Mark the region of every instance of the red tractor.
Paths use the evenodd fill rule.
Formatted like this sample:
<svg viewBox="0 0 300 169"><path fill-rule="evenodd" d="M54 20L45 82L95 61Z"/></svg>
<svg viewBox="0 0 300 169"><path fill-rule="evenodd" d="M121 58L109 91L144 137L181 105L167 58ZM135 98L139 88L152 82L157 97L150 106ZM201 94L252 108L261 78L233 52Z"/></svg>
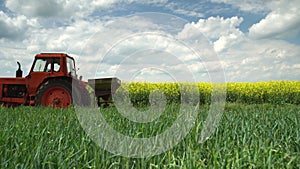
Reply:
<svg viewBox="0 0 300 169"><path fill-rule="evenodd" d="M116 78L90 79L86 82L82 81L76 74L75 63L74 58L62 53L42 53L36 55L33 64L29 73L26 77L22 77L22 72L20 63L18 61L19 68L16 72L16 78L0 78L0 104L7 106L27 105L48 106L63 108L67 107L73 104L77 105L86 106L91 105L91 100L90 91L87 90L89 83L94 90L94 95L99 106L103 103L106 104L110 101L111 94L115 92L120 85L120 80Z"/></svg>

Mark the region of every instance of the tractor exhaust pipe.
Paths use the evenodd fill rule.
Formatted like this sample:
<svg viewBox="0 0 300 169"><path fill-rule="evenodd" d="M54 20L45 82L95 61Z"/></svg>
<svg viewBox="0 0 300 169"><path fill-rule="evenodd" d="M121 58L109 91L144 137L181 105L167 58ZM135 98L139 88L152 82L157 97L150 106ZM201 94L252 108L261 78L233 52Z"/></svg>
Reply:
<svg viewBox="0 0 300 169"><path fill-rule="evenodd" d="M16 77L22 77L23 71L21 69L21 64L17 61L18 66L18 70L16 72Z"/></svg>

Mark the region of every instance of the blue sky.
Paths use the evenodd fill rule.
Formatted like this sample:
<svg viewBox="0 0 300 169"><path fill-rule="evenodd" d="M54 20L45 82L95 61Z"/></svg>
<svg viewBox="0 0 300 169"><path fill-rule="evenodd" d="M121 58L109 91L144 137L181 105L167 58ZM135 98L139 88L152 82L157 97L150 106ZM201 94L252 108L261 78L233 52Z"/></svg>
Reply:
<svg viewBox="0 0 300 169"><path fill-rule="evenodd" d="M2 65L0 69L0 76L13 76L16 69L16 61L21 61L26 75L30 67L35 54L43 52L65 52L76 58L77 66L81 69L77 72L83 75L85 79L99 77L121 75L115 72L125 72L130 80L149 80L162 81L176 77L180 79L190 73L195 76L196 81L211 81L215 71L224 71L226 81L258 81L281 80L300 80L300 0L269 0L265 1L257 0L190 0L186 1L154 0L93 0L89 1L81 0L30 0L26 1L18 0L0 1L0 61ZM200 49L213 49L217 57L195 59L190 52L181 52L186 50L183 46L179 47L174 39L181 40L182 38L196 46ZM122 36L145 31L159 32L165 30L164 34L173 36L173 40L156 35L145 34L141 37L124 40L118 44ZM172 28L168 28L169 20L176 17L183 19L175 27L178 31L176 35L170 33ZM200 31L203 36L199 39L207 41L206 46L192 42L190 38L195 38ZM153 12L158 14L149 17L150 13L145 16L152 23L144 22L145 18L139 13ZM165 44L156 49L160 53L148 51L158 42ZM133 27L129 18L134 16L139 16L134 18L137 25ZM144 49L144 52L129 53L134 49ZM139 62L129 62L130 56L133 61L143 59ZM107 53L111 47L115 47L111 51L116 53ZM155 23L155 19L162 20L159 24ZM182 64L176 62L177 58ZM138 27L138 31L132 31ZM170 59L171 55L176 59Z"/></svg>

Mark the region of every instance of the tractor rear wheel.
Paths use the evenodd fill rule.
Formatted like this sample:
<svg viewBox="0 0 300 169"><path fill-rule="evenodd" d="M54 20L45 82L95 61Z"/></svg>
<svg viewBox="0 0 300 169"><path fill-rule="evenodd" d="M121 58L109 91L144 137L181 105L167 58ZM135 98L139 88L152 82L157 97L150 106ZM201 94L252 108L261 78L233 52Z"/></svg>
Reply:
<svg viewBox="0 0 300 169"><path fill-rule="evenodd" d="M69 106L73 103L72 94L72 86L68 81L59 79L54 79L56 80L52 80L48 81L41 85L41 86L38 90L35 99L35 103L36 105L45 106L49 106L59 108L65 108Z"/></svg>

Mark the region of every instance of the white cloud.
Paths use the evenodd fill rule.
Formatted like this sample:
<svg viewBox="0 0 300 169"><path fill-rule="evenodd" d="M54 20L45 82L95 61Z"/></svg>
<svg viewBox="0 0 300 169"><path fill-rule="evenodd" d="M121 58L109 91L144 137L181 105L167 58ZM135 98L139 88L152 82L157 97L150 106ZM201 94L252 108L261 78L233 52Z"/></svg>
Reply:
<svg viewBox="0 0 300 169"><path fill-rule="evenodd" d="M178 35L181 37L186 37L191 38L191 36L195 36L199 33L201 33L213 42L216 52L220 52L225 49L239 42L244 39L244 34L240 31L238 27L241 23L243 20L243 18L239 18L235 16L235 17L228 18L218 17L210 17L207 19L201 19L196 23L187 24L184 30Z"/></svg>
<svg viewBox="0 0 300 169"><path fill-rule="evenodd" d="M201 19L196 23L192 23L195 27L199 29L202 33L210 39L219 38L219 37L228 35L233 34L240 34L241 31L237 28L242 22L243 20L243 18L235 16L230 18L225 18L217 16L218 17L210 17L207 19Z"/></svg>
<svg viewBox="0 0 300 169"><path fill-rule="evenodd" d="M242 33L238 34L232 34L234 33L224 36L221 36L218 40L214 42L214 48L216 52L220 52L241 41L240 36L244 36L243 35Z"/></svg>
<svg viewBox="0 0 300 169"><path fill-rule="evenodd" d="M273 11L271 12L263 19L258 23L254 24L249 30L249 36L253 38L261 38L276 37L289 36L297 34L300 32L300 1L296 0L292 0L287 3L286 1L279 1L273 5Z"/></svg>
<svg viewBox="0 0 300 169"><path fill-rule="evenodd" d="M2 39L1 41L0 39L0 63L4 63L3 64L0 69L4 69L1 72L1 76L11 77L15 76L15 71L17 70L17 66L16 62L19 61L22 65L22 70L24 71L24 75L28 73L28 71L30 68L32 63L31 63L33 59L33 55L28 53L24 44L20 42L16 43L6 39ZM2 45L5 44L6 46Z"/></svg>
<svg viewBox="0 0 300 169"><path fill-rule="evenodd" d="M299 54L300 50L299 46L291 44L287 42L278 40L253 40L249 39L244 41L243 41L237 46L230 48L223 52L219 54L225 64L224 64L228 81L257 81L280 80L299 80L300 78L299 73L297 73L299 70L295 68L300 62Z"/></svg>
<svg viewBox="0 0 300 169"><path fill-rule="evenodd" d="M92 5L98 7L105 7L103 8L108 7L109 7L113 4L116 3L117 0L92 0Z"/></svg>
<svg viewBox="0 0 300 169"><path fill-rule="evenodd" d="M15 63L17 60L21 62L24 66L23 65L24 74L27 74L30 67L32 63L33 58L35 54L43 52L57 52L68 53L71 55L76 57L76 61L77 67L81 68L80 72L87 73L88 74L90 70L89 68L94 66L95 68L97 65L97 58L89 55L82 54L82 49L84 48L85 44L94 33L102 29L104 23L100 21L92 21L94 22L80 20L76 21L68 26L62 27L51 28L33 27L27 30L26 38L20 40L4 38L0 39L0 47L1 51L0 60L8 56L10 57L10 61L12 66L9 70L14 72L16 67ZM98 46L90 46L85 50L96 50ZM96 45L100 45L104 43L104 41L100 44ZM11 74L6 75L11 77Z"/></svg>
<svg viewBox="0 0 300 169"><path fill-rule="evenodd" d="M171 10L173 13L187 16L194 17L203 18L204 16L204 14L198 11L200 10L195 6L198 4L194 4L192 8L190 7L192 6L187 6L186 3L174 2L170 2L165 5L165 8Z"/></svg>
<svg viewBox="0 0 300 169"><path fill-rule="evenodd" d="M89 8L89 4L88 1L82 0L50 0L52 1L46 0L30 0L26 1L20 0L7 0L6 3L6 7L12 11L16 13L30 17L48 18L61 19L66 19L86 16L87 15L93 10L93 6Z"/></svg>
<svg viewBox="0 0 300 169"><path fill-rule="evenodd" d="M204 14L194 11L190 11L181 9L176 9L178 10L173 10L174 13L179 14L185 15L188 16L196 17L200 18L204 17Z"/></svg>
<svg viewBox="0 0 300 169"><path fill-rule="evenodd" d="M23 41L23 45L26 48L21 50L26 57L31 59L26 64L30 65L34 54L42 52L62 52L70 54L76 58L77 67L80 67L80 74L83 74L85 79L94 76L98 64L101 63L102 58L107 50L118 40L120 40L126 36L133 34L132 25L136 29L146 30L149 29L156 29L157 27L152 23L146 20L140 20L140 22L135 22L135 20L129 19L125 21L116 23L112 26L104 28L105 22L93 20L88 21L78 20L67 26L52 28L43 28L33 29L28 32L30 36ZM158 34L157 35L149 33L151 34L145 34L146 38L139 38L138 35L134 36L119 47L116 51L120 53L117 58L116 56L110 57L105 61L112 66L117 63L118 65L126 56L126 52L132 55L132 49L141 49L156 48L156 50L161 51L168 50L175 51L171 49L178 46L171 44ZM142 61L148 61L148 63L154 65L159 62L151 62L151 55L147 56L147 51L138 54L146 55L146 59L142 59ZM112 68L106 68L106 75L112 72ZM97 30L102 33L97 34ZM135 64L139 64L137 59ZM128 27L128 24L132 26Z"/></svg>
<svg viewBox="0 0 300 169"><path fill-rule="evenodd" d="M201 19L196 23L187 24L181 34L184 37L192 38L196 31L201 31L210 40L221 59L221 62L225 68L227 80L230 81L258 81L275 80L286 79L295 80L300 79L300 77L297 72L298 71L297 66L300 62L299 54L300 50L299 46L291 44L287 42L278 40L259 40L249 39L239 28L239 26L243 20L243 18L234 17L225 19L221 17L211 17L207 19ZM210 71L214 71L211 67L216 64L217 60L212 61L205 61L204 65L210 66ZM198 70L198 66L194 64L191 68L194 70ZM196 27L197 29L192 29L192 27Z"/></svg>
<svg viewBox="0 0 300 169"><path fill-rule="evenodd" d="M211 0L212 2L219 3L224 3L229 4L240 9L240 10L252 12L257 12L266 11L270 9L270 4L271 4L275 1L279 1L277 0L269 0L265 1L261 0Z"/></svg>
<svg viewBox="0 0 300 169"><path fill-rule="evenodd" d="M49 28L37 29L32 31L30 37L24 41L27 43L27 49L32 52L37 52L45 50L52 51L71 51L74 53L80 53L81 49L90 36L103 26L101 22L76 21L70 25L65 27Z"/></svg>
<svg viewBox="0 0 300 169"><path fill-rule="evenodd" d="M288 37L297 35L300 31L300 0L291 0L287 1L283 0L270 0L266 1L256 0L242 0L244 1L236 0L211 0L212 2L223 3L229 4L239 8L241 10L249 12L254 12L267 13L266 17L257 23L251 26L249 30L249 36L252 38L284 37Z"/></svg>
<svg viewBox="0 0 300 169"><path fill-rule="evenodd" d="M167 2L169 0L92 0L92 5L97 7L98 8L107 8L112 7L112 5L120 3L124 3L129 4L133 3L148 4L163 4Z"/></svg>
<svg viewBox="0 0 300 169"><path fill-rule="evenodd" d="M11 17L7 16L4 12L0 11L0 39L3 38L14 40L19 39L23 39L26 35L26 31L27 33L28 29L36 25L37 25L37 23L36 21L32 19L28 19L24 16Z"/></svg>
<svg viewBox="0 0 300 169"><path fill-rule="evenodd" d="M87 17L94 11L98 9L104 9L113 8L117 4L123 3L128 4L132 3L149 4L163 4L167 2L167 0L94 0L90 1L82 0L26 0L28 1L20 0L6 0L6 7L12 11L18 14L24 15L30 17L34 17L59 20L76 19L80 18Z"/></svg>

